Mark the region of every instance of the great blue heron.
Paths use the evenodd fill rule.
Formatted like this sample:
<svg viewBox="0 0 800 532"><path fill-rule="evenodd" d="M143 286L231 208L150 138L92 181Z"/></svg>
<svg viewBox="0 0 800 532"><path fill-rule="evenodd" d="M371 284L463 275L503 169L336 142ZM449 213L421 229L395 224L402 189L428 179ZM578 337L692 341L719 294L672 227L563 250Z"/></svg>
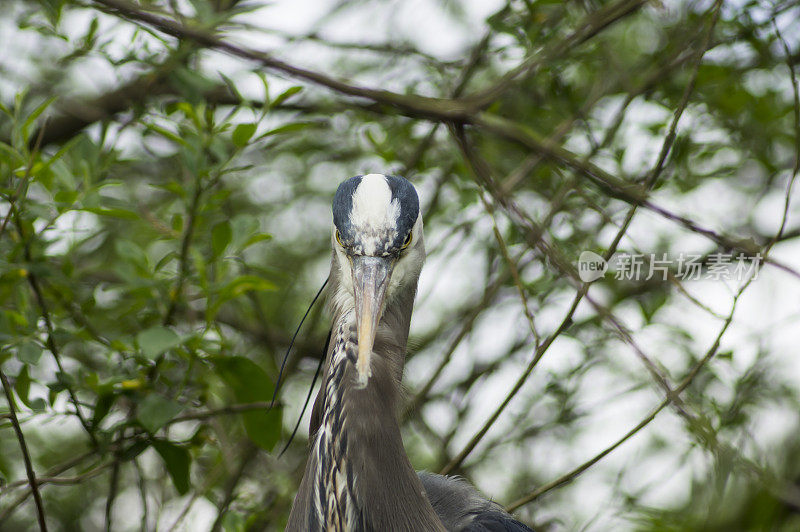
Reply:
<svg viewBox="0 0 800 532"><path fill-rule="evenodd" d="M311 451L288 523L288 531L373 531L378 532L477 531L530 532L529 528L483 497L464 480L427 473L416 473L404 451L397 412L401 402L400 387L411 315L419 276L425 257L422 221L417 193L412 183L401 177L373 174L350 178L340 185L333 200L332 257L328 286L328 305L334 319L325 361L324 378L313 407L310 427Z"/></svg>

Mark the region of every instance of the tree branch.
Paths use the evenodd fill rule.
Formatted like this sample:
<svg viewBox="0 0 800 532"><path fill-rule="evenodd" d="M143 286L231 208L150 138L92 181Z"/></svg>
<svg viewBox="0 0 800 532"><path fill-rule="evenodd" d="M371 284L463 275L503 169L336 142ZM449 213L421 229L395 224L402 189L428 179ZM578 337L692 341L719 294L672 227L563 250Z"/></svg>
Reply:
<svg viewBox="0 0 800 532"><path fill-rule="evenodd" d="M723 336L732 321L738 299L751 282L746 282L736 295L732 304L731 311L711 346L706 353L704 357L695 364L676 388L669 394L640 422L612 444L593 457L564 475L542 486L513 502L506 507L507 511L512 512L524 505L535 500L545 493L551 490L569 483L642 430L663 410L689 386L700 371L714 356L718 350Z"/></svg>
<svg viewBox="0 0 800 532"><path fill-rule="evenodd" d="M79 484L102 473L106 469L111 466L113 462L107 462L96 467L82 474L72 477L41 477L37 479L38 485L41 486L48 484L59 485L74 485ZM0 515L0 523L3 523L28 497L32 492L31 487L15 499L8 506Z"/></svg>
<svg viewBox="0 0 800 532"><path fill-rule="evenodd" d="M10 419L17 437L22 454L29 485L34 498L36 508L39 527L42 532L47 532L47 527L43 504L39 488L39 482L36 477L31 460L27 445L16 414L16 410L10 384L4 372L0 368L0 377L9 408Z"/></svg>
<svg viewBox="0 0 800 532"><path fill-rule="evenodd" d="M292 76L352 97L365 98L374 102L396 108L411 116L418 116L436 120L449 121L453 120L458 121L465 119L473 109L465 103L460 101L414 95L406 95L387 91L356 86L318 72L295 66L275 58L267 53L230 43L211 34L202 28L190 27L138 9L135 5L123 0L93 0L94 3L110 8L112 13L116 13L129 20L146 24L176 38L190 40L200 44L259 64L266 68Z"/></svg>
<svg viewBox="0 0 800 532"><path fill-rule="evenodd" d="M578 25L578 28L565 38L554 43L542 50L538 50L529 56L519 65L504 75L495 85L468 96L464 99L477 108L484 108L496 100L513 85L514 81L521 77L530 75L543 65L548 65L565 55L568 51L592 38L603 30L636 11L647 2L640 0L622 0L587 15Z"/></svg>

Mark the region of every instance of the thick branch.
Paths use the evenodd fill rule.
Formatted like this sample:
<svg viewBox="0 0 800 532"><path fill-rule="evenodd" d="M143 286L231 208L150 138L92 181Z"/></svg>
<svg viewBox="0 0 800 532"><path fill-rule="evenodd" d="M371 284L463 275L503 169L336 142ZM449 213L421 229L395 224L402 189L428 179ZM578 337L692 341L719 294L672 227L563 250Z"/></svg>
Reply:
<svg viewBox="0 0 800 532"><path fill-rule="evenodd" d="M146 24L179 39L187 39L208 47L257 63L266 68L331 89L337 92L350 96L369 99L377 103L394 107L409 115L444 121L462 121L473 111L463 101L427 97L416 95L405 95L387 91L356 86L318 72L295 66L275 58L269 54L246 47L230 43L213 35L201 28L187 26L159 16L142 11L132 4L123 0L94 0L94 3L110 8L127 19Z"/></svg>

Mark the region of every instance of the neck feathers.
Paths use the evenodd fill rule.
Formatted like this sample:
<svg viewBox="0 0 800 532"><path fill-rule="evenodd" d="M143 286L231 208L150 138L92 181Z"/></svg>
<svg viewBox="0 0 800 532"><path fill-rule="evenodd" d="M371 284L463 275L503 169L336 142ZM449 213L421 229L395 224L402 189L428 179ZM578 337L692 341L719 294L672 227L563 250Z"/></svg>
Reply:
<svg viewBox="0 0 800 532"><path fill-rule="evenodd" d="M443 527L426 496L424 489L404 450L398 419L400 388L415 287L387 295L387 302L377 332L371 360L371 376L364 388L358 388L355 364L357 349L356 323L352 295L344 288L340 278L341 273L334 263L329 281L331 288L328 304L334 319L326 360L324 381L314 404L310 430L313 440L312 449L287 528L292 531L398 531L419 530L443 532Z"/></svg>
<svg viewBox="0 0 800 532"><path fill-rule="evenodd" d="M321 418L316 433L312 455L316 460L316 467L313 473L313 507L311 512L312 530L319 528L337 531L358 530L357 524L361 514L357 500L353 464L348 458L348 440L345 426L347 411L345 407L345 381L348 365L354 362L357 349L355 338L355 326L350 324L345 320L340 320L332 334L325 380L323 388L319 392L322 402Z"/></svg>
<svg viewBox="0 0 800 532"><path fill-rule="evenodd" d="M357 531L364 530L444 530L424 493L424 489L404 450L397 415L400 397L400 382L407 333L400 339L384 333L386 325L382 320L372 359L372 376L365 388L358 388L354 362L357 350L357 338L354 314L346 312L337 317L328 352L325 379L317 399L318 425L306 475L311 477L312 502L309 506L309 530ZM400 318L387 309L385 316L388 320Z"/></svg>

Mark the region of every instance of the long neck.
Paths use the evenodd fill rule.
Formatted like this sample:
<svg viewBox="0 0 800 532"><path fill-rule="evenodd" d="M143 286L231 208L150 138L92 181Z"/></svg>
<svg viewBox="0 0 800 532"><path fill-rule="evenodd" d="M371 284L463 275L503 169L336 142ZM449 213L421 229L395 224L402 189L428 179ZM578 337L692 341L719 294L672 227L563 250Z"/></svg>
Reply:
<svg viewBox="0 0 800 532"><path fill-rule="evenodd" d="M327 360L325 378L316 403L318 427L306 473L301 490L308 490L308 528L332 530L444 530L425 494L421 483L404 450L397 415L400 398L400 385L412 303L396 302L384 312L373 351L371 376L365 388L357 387L354 363L357 341L354 312L345 310L336 313Z"/></svg>

